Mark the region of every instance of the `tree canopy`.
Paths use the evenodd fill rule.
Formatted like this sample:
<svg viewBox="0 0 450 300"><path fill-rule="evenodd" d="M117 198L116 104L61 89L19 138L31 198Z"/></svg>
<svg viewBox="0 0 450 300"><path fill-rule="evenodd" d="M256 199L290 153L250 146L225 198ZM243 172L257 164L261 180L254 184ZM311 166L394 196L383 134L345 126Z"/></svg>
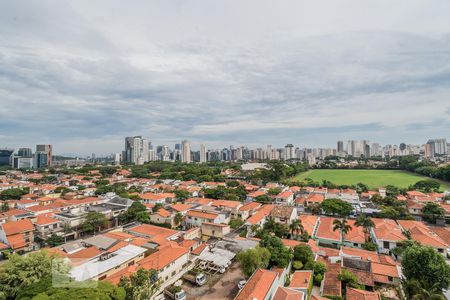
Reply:
<svg viewBox="0 0 450 300"><path fill-rule="evenodd" d="M353 210L353 206L349 203L340 199L325 199L321 204L321 208L325 213L333 215L336 215L340 217L347 217L351 214Z"/></svg>
<svg viewBox="0 0 450 300"><path fill-rule="evenodd" d="M415 279L421 281L427 286L437 285L438 289L448 289L450 282L450 267L446 262L443 256L431 247L419 245L412 245L404 250L402 257L402 268L404 276L409 280Z"/></svg>
<svg viewBox="0 0 450 300"><path fill-rule="evenodd" d="M237 258L240 264L242 270L245 276L249 277L259 268L265 268L268 266L271 255L268 249L261 247L257 246L257 247L241 252L238 254Z"/></svg>

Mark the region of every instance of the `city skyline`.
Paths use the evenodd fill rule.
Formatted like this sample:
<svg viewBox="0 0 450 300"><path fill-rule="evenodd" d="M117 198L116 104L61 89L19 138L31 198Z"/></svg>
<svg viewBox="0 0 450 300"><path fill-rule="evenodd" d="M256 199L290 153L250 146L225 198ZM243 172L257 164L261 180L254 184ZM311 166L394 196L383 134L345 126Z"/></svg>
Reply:
<svg viewBox="0 0 450 300"><path fill-rule="evenodd" d="M450 136L449 76L450 48L449 1L413 1L394 5L389 1L347 1L346 5L325 1L295 1L267 4L259 1L207 3L194 1L188 5L175 1L159 3L114 3L98 1L55 2L45 1L4 1L0 13L0 66L3 71L0 75L0 140L3 146L23 147L40 143L53 144L57 153L111 153L122 148L124 136L142 135L164 144L172 144L185 139L219 148L231 144L257 146L269 143L282 146L288 143L325 147L337 140L368 139L387 145L402 142L418 144L431 137Z"/></svg>

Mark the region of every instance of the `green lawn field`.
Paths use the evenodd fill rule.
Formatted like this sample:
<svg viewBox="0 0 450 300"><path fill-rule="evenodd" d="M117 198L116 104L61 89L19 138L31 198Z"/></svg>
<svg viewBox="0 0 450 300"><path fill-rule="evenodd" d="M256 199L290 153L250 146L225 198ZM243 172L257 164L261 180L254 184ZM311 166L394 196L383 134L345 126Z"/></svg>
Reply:
<svg viewBox="0 0 450 300"><path fill-rule="evenodd" d="M316 170L311 170L301 173L294 177L292 177L292 180L297 180L301 181L306 178L310 178L315 181L327 180L336 184L351 185L360 182L367 184L371 188L375 188L388 185L393 185L399 187L407 187L417 182L417 181L430 178L413 173L397 170L357 170L327 169L314 169ZM450 190L450 183L438 180L437 180L441 185L441 190Z"/></svg>

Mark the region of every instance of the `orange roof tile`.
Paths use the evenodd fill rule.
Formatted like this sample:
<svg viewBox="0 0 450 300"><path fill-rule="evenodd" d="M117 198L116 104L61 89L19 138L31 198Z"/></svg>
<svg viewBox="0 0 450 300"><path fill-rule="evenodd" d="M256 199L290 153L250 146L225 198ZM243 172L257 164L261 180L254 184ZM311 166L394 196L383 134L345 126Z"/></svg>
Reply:
<svg viewBox="0 0 450 300"><path fill-rule="evenodd" d="M261 299L265 299L266 296L274 282L277 279L278 275L277 273L269 270L258 269L250 278L247 283L244 287L239 293L234 300L244 300Z"/></svg>
<svg viewBox="0 0 450 300"><path fill-rule="evenodd" d="M40 225L46 225L60 222L59 220L43 215L39 215L36 220L35 223L35 224Z"/></svg>
<svg viewBox="0 0 450 300"><path fill-rule="evenodd" d="M279 286L276 291L274 297L273 296L272 300L294 300L303 299L304 295L305 294L301 291L298 291L287 288L280 286Z"/></svg>
<svg viewBox="0 0 450 300"><path fill-rule="evenodd" d="M8 242L11 248L15 250L15 249L19 249L25 247L27 244L25 240L25 238L23 234L16 234L7 237Z"/></svg>
<svg viewBox="0 0 450 300"><path fill-rule="evenodd" d="M244 205L239 208L239 211L246 211L253 210L257 209L262 206L262 204L257 202L250 202Z"/></svg>
<svg viewBox="0 0 450 300"><path fill-rule="evenodd" d="M167 245L160 247L158 251L152 254L138 262L139 265L145 269L149 270L150 269L159 270L163 269L163 268L189 252L189 249L179 246L174 243L168 243Z"/></svg>
<svg viewBox="0 0 450 300"><path fill-rule="evenodd" d="M309 270L305 271L296 271L293 273L289 287L291 288L295 288L308 289L309 286L312 279L313 271Z"/></svg>
<svg viewBox="0 0 450 300"><path fill-rule="evenodd" d="M346 291L346 299L349 300L381 300L381 296L378 292L374 292L356 289L348 287Z"/></svg>
<svg viewBox="0 0 450 300"><path fill-rule="evenodd" d="M218 214L204 211L194 210L190 210L188 211L187 211L186 215L191 217L195 217L212 220L216 219L218 216Z"/></svg>
<svg viewBox="0 0 450 300"><path fill-rule="evenodd" d="M399 278L399 275L397 267L392 265L387 265L379 263L372 262L371 267L372 265L372 273L380 275L388 276L396 278Z"/></svg>
<svg viewBox="0 0 450 300"><path fill-rule="evenodd" d="M33 226L32 222L28 219L23 219L23 220L7 222L1 225L6 235L7 236L19 233L27 232L28 231L32 231L34 227Z"/></svg>
<svg viewBox="0 0 450 300"><path fill-rule="evenodd" d="M316 234L316 238L317 237L321 239L325 239L335 241L341 241L341 234L339 230L333 231L333 227L334 227L333 223L335 219L336 218L326 217L320 217Z"/></svg>

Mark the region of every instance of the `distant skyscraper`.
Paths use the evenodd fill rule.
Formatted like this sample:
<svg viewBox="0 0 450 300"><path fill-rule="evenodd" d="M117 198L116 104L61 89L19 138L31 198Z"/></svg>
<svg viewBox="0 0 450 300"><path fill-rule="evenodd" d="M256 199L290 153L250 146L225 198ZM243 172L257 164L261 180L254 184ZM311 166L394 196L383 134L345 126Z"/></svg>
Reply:
<svg viewBox="0 0 450 300"><path fill-rule="evenodd" d="M427 144L430 144L432 148L433 155L436 154L447 154L447 143L446 139L432 139L428 140Z"/></svg>
<svg viewBox="0 0 450 300"><path fill-rule="evenodd" d="M125 149L124 154L123 161L129 163L133 163L137 165L140 165L149 160L148 158L149 154L148 151L149 147L149 143L147 139L142 138L142 136L136 136L132 137L125 137Z"/></svg>
<svg viewBox="0 0 450 300"><path fill-rule="evenodd" d="M337 144L337 152L339 153L343 153L344 151L344 145L343 141L338 141Z"/></svg>
<svg viewBox="0 0 450 300"><path fill-rule="evenodd" d="M12 161L13 153L14 153L14 149L5 148L1 148L0 151L0 165L11 165Z"/></svg>
<svg viewBox="0 0 450 300"><path fill-rule="evenodd" d="M199 158L200 163L202 163L206 162L206 149L204 144L201 144L200 147L200 160Z"/></svg>
<svg viewBox="0 0 450 300"><path fill-rule="evenodd" d="M31 148L19 148L18 152L18 156L22 157L31 158L32 156L32 152Z"/></svg>
<svg viewBox="0 0 450 300"><path fill-rule="evenodd" d="M190 163L191 161L191 154L190 145L189 141L185 140L183 140L181 146L181 161L186 163Z"/></svg>
<svg viewBox="0 0 450 300"><path fill-rule="evenodd" d="M46 154L47 156L47 165L45 166L39 166L42 167L48 167L52 165L52 145L36 145L36 152L42 152Z"/></svg>
<svg viewBox="0 0 450 300"><path fill-rule="evenodd" d="M293 144L287 144L285 147L284 155L284 159L287 160L289 160L295 158L295 150Z"/></svg>
<svg viewBox="0 0 450 300"><path fill-rule="evenodd" d="M34 161L33 166L38 169L45 168L47 168L49 165L49 158L48 153L47 153L43 151L36 151L34 155Z"/></svg>

